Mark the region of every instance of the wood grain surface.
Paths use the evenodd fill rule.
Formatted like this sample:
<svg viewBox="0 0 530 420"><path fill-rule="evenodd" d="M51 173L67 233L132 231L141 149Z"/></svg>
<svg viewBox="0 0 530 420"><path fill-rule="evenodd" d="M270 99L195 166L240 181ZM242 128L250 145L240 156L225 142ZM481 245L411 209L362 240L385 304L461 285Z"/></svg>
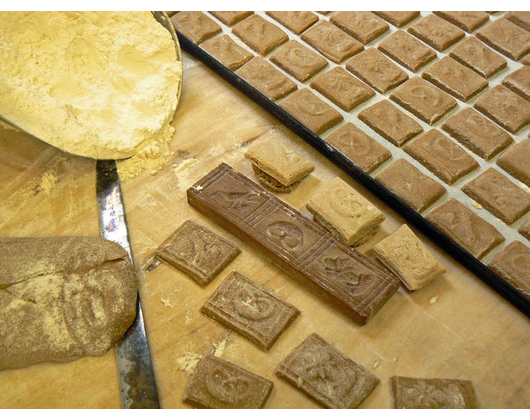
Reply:
<svg viewBox="0 0 530 420"><path fill-rule="evenodd" d="M373 245L399 227L403 220L302 141L289 133L275 120L200 63L184 53L184 82L181 100L174 124L176 133L171 147L175 154L171 162L156 174L146 173L122 183L133 251L138 268L146 261L161 242L187 219L192 219L236 243L243 253L209 285L203 289L184 274L164 263L148 273L141 272L141 294L161 399L163 408L184 408L182 396L195 364L205 354L215 354L272 380L275 386L265 408L319 408L317 404L274 375L275 366L297 345L311 333L316 332L381 378L381 382L360 408L392 408L390 377L394 375L468 379L473 381L481 408L530 408L530 321L471 274L421 236L449 272L422 289L411 293L401 288L366 326L358 326L301 286L255 251L189 206L186 201L185 190L222 161L254 179L250 164L243 157L246 146L268 130L275 130L293 148L315 164L316 170L291 193L278 196L307 215L305 203L327 181L338 175L361 192L382 210L387 218L377 236L359 248L363 252L369 252ZM94 161L69 155L10 129L0 127L0 236L98 235ZM0 372L0 408L117 408L121 406L115 357L112 351L100 358L85 358L68 364L46 363L26 368ZM247 340L201 314L199 308L232 270L237 270L301 310L301 314L267 353Z"/></svg>

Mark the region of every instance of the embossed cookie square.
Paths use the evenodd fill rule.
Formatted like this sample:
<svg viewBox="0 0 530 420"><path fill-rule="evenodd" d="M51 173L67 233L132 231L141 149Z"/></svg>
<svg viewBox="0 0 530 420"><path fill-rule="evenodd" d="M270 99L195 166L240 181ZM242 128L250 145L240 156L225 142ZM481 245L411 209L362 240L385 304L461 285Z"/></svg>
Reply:
<svg viewBox="0 0 530 420"><path fill-rule="evenodd" d="M525 66L506 76L502 83L507 87L527 100L530 101L530 67Z"/></svg>
<svg viewBox="0 0 530 420"><path fill-rule="evenodd" d="M519 230L519 233L525 237L526 238L530 240L530 220L529 220L524 224L523 224Z"/></svg>
<svg viewBox="0 0 530 420"><path fill-rule="evenodd" d="M391 152L382 146L376 141L361 130L351 123L346 123L326 137L325 141L334 147L345 156L367 173L370 173L391 157Z"/></svg>
<svg viewBox="0 0 530 420"><path fill-rule="evenodd" d="M384 214L359 193L340 178L336 177L324 185L318 193L312 196L307 204L307 208L314 217L315 221L331 232L333 236L352 246L358 246L372 238L378 231L381 223L385 220Z"/></svg>
<svg viewBox="0 0 530 420"><path fill-rule="evenodd" d="M204 50L231 70L234 71L253 58L253 54L238 45L227 35L224 35L205 41L201 46Z"/></svg>
<svg viewBox="0 0 530 420"><path fill-rule="evenodd" d="M488 86L487 80L465 66L450 57L445 57L430 66L422 73L422 77L447 92L459 99L465 102Z"/></svg>
<svg viewBox="0 0 530 420"><path fill-rule="evenodd" d="M198 364L188 384L183 397L183 402L196 408L225 409L254 409L263 408L273 388L273 383L266 379L241 367L227 361L211 355L206 355Z"/></svg>
<svg viewBox="0 0 530 420"><path fill-rule="evenodd" d="M465 32L441 18L432 14L429 14L411 25L407 30L407 31L437 50L441 52L445 50L465 36Z"/></svg>
<svg viewBox="0 0 530 420"><path fill-rule="evenodd" d="M530 12L526 11L509 11L504 17L509 20L515 24L528 31L530 31Z"/></svg>
<svg viewBox="0 0 530 420"><path fill-rule="evenodd" d="M420 213L439 199L445 193L446 189L440 184L424 174L404 159L398 159L380 172L375 179L415 210Z"/></svg>
<svg viewBox="0 0 530 420"><path fill-rule="evenodd" d="M483 25L489 20L489 16L486 12L480 11L434 11L433 13L470 33L476 29Z"/></svg>
<svg viewBox="0 0 530 420"><path fill-rule="evenodd" d="M482 76L488 78L507 66L507 61L501 56L493 51L476 38L472 36L469 36L450 51L449 55L457 61L473 70Z"/></svg>
<svg viewBox="0 0 530 420"><path fill-rule="evenodd" d="M382 53L375 48L369 48L349 60L346 64L346 68L362 80L371 86L379 92L384 93L406 81L409 76Z"/></svg>
<svg viewBox="0 0 530 420"><path fill-rule="evenodd" d="M507 172L530 187L530 138L528 138L516 144L506 151L497 161L498 166L499 166Z"/></svg>
<svg viewBox="0 0 530 420"><path fill-rule="evenodd" d="M530 299L530 249L520 241L514 241L492 259L488 265L493 271L519 291L528 299Z"/></svg>
<svg viewBox="0 0 530 420"><path fill-rule="evenodd" d="M456 100L446 93L424 80L418 77L413 77L395 90L390 96L390 98L419 118L431 125L441 118L452 109L457 106Z"/></svg>
<svg viewBox="0 0 530 420"><path fill-rule="evenodd" d="M373 251L376 257L395 274L396 274L409 290L418 290L426 285L442 274L446 273L446 269L425 246L408 226L404 224L394 232L375 245Z"/></svg>
<svg viewBox="0 0 530 420"><path fill-rule="evenodd" d="M398 27L398 28L403 26L410 22L420 15L420 11L374 11L373 13L389 22L393 25Z"/></svg>
<svg viewBox="0 0 530 420"><path fill-rule="evenodd" d="M415 72L438 56L436 52L403 30L399 30L384 38L379 44L378 49L408 69Z"/></svg>
<svg viewBox="0 0 530 420"><path fill-rule="evenodd" d="M199 44L221 31L221 27L201 11L181 11L170 18L171 21L176 30L180 32L194 43Z"/></svg>
<svg viewBox="0 0 530 420"><path fill-rule="evenodd" d="M504 85L497 85L489 90L475 101L474 107L511 133L515 134L523 127L530 123L530 102L523 99Z"/></svg>
<svg viewBox="0 0 530 420"><path fill-rule="evenodd" d="M463 149L437 130L433 129L419 137L406 144L402 149L432 172L439 178L450 185L479 166L475 159L472 157Z"/></svg>
<svg viewBox="0 0 530 420"><path fill-rule="evenodd" d="M358 53L364 49L363 45L349 35L326 20L322 20L301 34L301 39L310 45L326 57L334 62L339 63L348 58Z"/></svg>
<svg viewBox="0 0 530 420"><path fill-rule="evenodd" d="M234 270L225 280L201 308L201 312L225 326L237 332L259 346L262 350L269 350L281 335L301 312L297 308L281 300L268 291Z"/></svg>
<svg viewBox="0 0 530 420"><path fill-rule="evenodd" d="M369 126L380 135L397 146L400 146L413 137L423 131L421 125L401 111L387 100L383 100L365 109L358 114L358 118Z"/></svg>
<svg viewBox="0 0 530 420"><path fill-rule="evenodd" d="M319 20L318 16L312 12L308 11L267 11L266 14L270 16L277 21L282 25L296 34L299 34L314 24Z"/></svg>
<svg viewBox="0 0 530 420"><path fill-rule="evenodd" d="M367 11L342 11L336 13L331 16L330 20L332 23L364 44L368 44L369 43L387 31L389 28L388 24L372 13Z"/></svg>
<svg viewBox="0 0 530 420"><path fill-rule="evenodd" d="M477 214L455 199L451 198L435 208L424 217L451 239L477 258L481 258L494 248L505 240L504 236L492 225L481 218Z"/></svg>
<svg viewBox="0 0 530 420"><path fill-rule="evenodd" d="M282 98L286 96L297 89L297 84L287 77L266 60L259 56L254 58L234 72L270 99L274 101Z"/></svg>
<svg viewBox="0 0 530 420"><path fill-rule="evenodd" d="M525 191L512 182L504 175L495 169L489 168L478 176L466 184L462 189L465 193L507 224L513 223L530 210L530 194Z"/></svg>
<svg viewBox="0 0 530 420"><path fill-rule="evenodd" d="M530 33L521 28L509 20L501 18L493 21L476 33L477 38L481 40L503 54L515 60L518 60L530 51Z"/></svg>
<svg viewBox="0 0 530 420"><path fill-rule="evenodd" d="M245 157L250 160L252 164L269 176L273 178L286 188L300 181L308 175L314 170L314 165L306 159L284 144L273 134L265 134L259 139L251 144L245 153Z"/></svg>
<svg viewBox="0 0 530 420"><path fill-rule="evenodd" d="M506 132L473 109L471 108L466 108L448 119L442 126L442 129L448 133L466 147L484 159L489 160L498 153L508 147L513 141L512 137Z"/></svg>
<svg viewBox="0 0 530 420"><path fill-rule="evenodd" d="M343 409L356 407L370 394L380 381L378 377L374 375L361 365L351 359L317 334L311 334L283 360L276 369L276 375L285 380L308 396L327 408Z"/></svg>
<svg viewBox="0 0 530 420"><path fill-rule="evenodd" d="M472 383L466 380L446 379L425 379L395 376L391 378L394 401L394 408L399 409L473 409L478 408L474 389Z"/></svg>
<svg viewBox="0 0 530 420"><path fill-rule="evenodd" d="M232 26L237 23L246 18L254 13L253 11L210 11L211 14L225 24L225 25Z"/></svg>
<svg viewBox="0 0 530 420"><path fill-rule="evenodd" d="M192 221L189 220L185 222L162 243L155 253L164 260L183 272L189 276L201 286L206 286L242 252L234 245L230 242L206 228Z"/></svg>
<svg viewBox="0 0 530 420"><path fill-rule="evenodd" d="M280 45L288 41L288 37L287 34L275 25L258 15L254 14L233 26L232 32L251 48L255 51L262 55L265 55Z"/></svg>
<svg viewBox="0 0 530 420"><path fill-rule="evenodd" d="M271 56L270 60L282 69L300 81L304 82L316 74L325 67L327 66L328 62L321 56L295 40L291 40Z"/></svg>
<svg viewBox="0 0 530 420"><path fill-rule="evenodd" d="M366 101L375 95L374 91L369 87L357 79L341 67L336 67L318 76L311 82L310 86L332 101L336 105L348 112L360 104Z"/></svg>
<svg viewBox="0 0 530 420"><path fill-rule="evenodd" d="M308 89L304 88L290 95L286 98L279 102L280 106L316 134L320 135L328 129L336 125L344 119L341 114L321 100Z"/></svg>

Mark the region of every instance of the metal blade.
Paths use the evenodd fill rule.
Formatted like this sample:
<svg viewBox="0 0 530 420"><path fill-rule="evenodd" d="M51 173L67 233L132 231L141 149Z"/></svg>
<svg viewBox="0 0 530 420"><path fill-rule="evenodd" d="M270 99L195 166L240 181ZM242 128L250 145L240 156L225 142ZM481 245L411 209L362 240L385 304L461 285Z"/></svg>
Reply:
<svg viewBox="0 0 530 420"><path fill-rule="evenodd" d="M160 408L160 404L150 352L145 330L139 294L137 300L137 314L136 319L115 348L120 378L120 384L123 408ZM100 233L101 237L119 244L127 251L134 265L129 240L125 213L121 191L120 182L115 160L97 160L97 175L96 188Z"/></svg>

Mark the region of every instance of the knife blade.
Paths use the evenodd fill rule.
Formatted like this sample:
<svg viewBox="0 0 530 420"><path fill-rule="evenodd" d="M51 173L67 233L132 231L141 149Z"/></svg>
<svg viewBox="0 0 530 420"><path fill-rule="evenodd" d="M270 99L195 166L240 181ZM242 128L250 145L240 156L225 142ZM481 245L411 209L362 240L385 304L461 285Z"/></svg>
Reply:
<svg viewBox="0 0 530 420"><path fill-rule="evenodd" d="M115 348L120 381L120 385L123 408L160 408L160 404L150 350L146 335L139 293L137 299L137 314L135 320ZM96 187L98 214L101 237L119 244L128 252L131 261L134 265L129 239L119 176L115 160L98 160L96 166Z"/></svg>

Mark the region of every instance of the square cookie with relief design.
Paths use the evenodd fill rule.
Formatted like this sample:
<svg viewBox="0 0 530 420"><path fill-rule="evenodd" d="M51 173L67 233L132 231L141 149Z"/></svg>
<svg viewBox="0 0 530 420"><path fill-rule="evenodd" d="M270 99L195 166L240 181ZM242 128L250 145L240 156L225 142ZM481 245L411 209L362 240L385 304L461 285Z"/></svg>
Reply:
<svg viewBox="0 0 530 420"><path fill-rule="evenodd" d="M156 253L161 258L189 276L201 286L206 286L242 252L234 245L230 242L206 228L192 221L189 220L184 223L159 246Z"/></svg>
<svg viewBox="0 0 530 420"><path fill-rule="evenodd" d="M530 67L524 66L505 77L502 83L507 87L516 93L524 98L528 101L530 101Z"/></svg>
<svg viewBox="0 0 530 420"><path fill-rule="evenodd" d="M398 27L398 28L403 26L410 22L421 15L419 11L374 11L373 13L389 22L393 25Z"/></svg>
<svg viewBox="0 0 530 420"><path fill-rule="evenodd" d="M429 14L413 24L408 28L408 32L412 34L424 42L441 52L445 50L461 39L465 37L465 32L441 18L433 14Z"/></svg>
<svg viewBox="0 0 530 420"><path fill-rule="evenodd" d="M253 58L253 54L238 45L227 35L222 35L222 36L207 40L201 46L204 50L231 70L234 71Z"/></svg>
<svg viewBox="0 0 530 420"><path fill-rule="evenodd" d="M526 31L510 21L504 18L498 18L479 30L476 34L477 38L484 42L503 54L514 60L518 60L530 51L530 32Z"/></svg>
<svg viewBox="0 0 530 420"><path fill-rule="evenodd" d="M211 355L206 355L198 364L188 384L183 397L183 402L196 408L207 409L258 409L263 408L273 388L272 382L235 364Z"/></svg>
<svg viewBox="0 0 530 420"><path fill-rule="evenodd" d="M282 25L296 34L299 34L317 22L319 19L317 15L310 11L267 11L266 14L270 16L277 21Z"/></svg>
<svg viewBox="0 0 530 420"><path fill-rule="evenodd" d="M232 32L251 48L255 51L262 55L266 55L274 49L289 40L287 34L275 25L258 15L254 14L249 17L239 22L233 27Z"/></svg>
<svg viewBox="0 0 530 420"><path fill-rule="evenodd" d="M246 18L254 13L253 11L210 11L211 14L225 24L225 25L232 26L237 23Z"/></svg>
<svg viewBox="0 0 530 420"><path fill-rule="evenodd" d="M482 76L488 78L492 76L502 69L507 67L507 60L493 51L475 37L470 36L451 49L449 55L457 61L473 70Z"/></svg>
<svg viewBox="0 0 530 420"><path fill-rule="evenodd" d="M396 274L409 290L418 290L426 285L442 274L446 273L446 269L417 237L414 233L408 226L404 224L393 233L375 245L372 250L378 259L395 274Z"/></svg>
<svg viewBox="0 0 530 420"><path fill-rule="evenodd" d="M276 375L285 380L305 394L327 408L341 409L356 408L374 389L379 384L380 379L369 371L365 367L354 361L320 336L316 334L311 334L283 360L276 369Z"/></svg>
<svg viewBox="0 0 530 420"><path fill-rule="evenodd" d="M426 379L395 376L391 378L394 401L394 408L399 409L474 409L478 408L474 389L472 383L466 380L446 379Z"/></svg>
<svg viewBox="0 0 530 420"><path fill-rule="evenodd" d="M235 331L253 342L264 350L269 350L281 335L297 317L301 313L298 309L278 298L240 273L233 271L224 281L209 299L205 303L200 311L225 326Z"/></svg>
<svg viewBox="0 0 530 420"><path fill-rule="evenodd" d="M497 163L500 167L513 176L530 187L530 137L514 145L498 158Z"/></svg>
<svg viewBox="0 0 530 420"><path fill-rule="evenodd" d="M304 46L296 40L291 40L271 56L270 60L287 73L295 77L299 81L304 82L319 72L328 65L327 60L317 53Z"/></svg>
<svg viewBox="0 0 530 420"><path fill-rule="evenodd" d="M453 24L465 30L466 32L471 33L476 29L483 25L489 20L489 16L486 12L480 11L434 11L433 13L439 16Z"/></svg>
<svg viewBox="0 0 530 420"><path fill-rule="evenodd" d="M377 38L388 30L389 28L388 24L372 13L367 11L341 11L332 15L330 19L332 23L352 36L364 44L367 44Z"/></svg>
<svg viewBox="0 0 530 420"><path fill-rule="evenodd" d="M245 153L245 157L251 162L256 175L261 184L272 191L279 192L288 192L293 190L299 183L304 178L314 170L314 165L299 154L282 143L277 134L269 132L251 144Z"/></svg>
<svg viewBox="0 0 530 420"><path fill-rule="evenodd" d="M514 241L492 259L488 265L493 271L519 291L528 299L530 299L530 249L520 241Z"/></svg>
<svg viewBox="0 0 530 420"><path fill-rule="evenodd" d="M372 238L377 232L381 224L385 219L384 214L359 193L340 178L336 177L324 185L320 191L312 197L307 204L307 208L314 217L315 221L319 223L329 231L336 237L352 246L358 246Z"/></svg>
<svg viewBox="0 0 530 420"><path fill-rule="evenodd" d="M170 18L171 21L176 30L180 32L194 43L199 44L218 33L221 32L221 27L201 11L181 11Z"/></svg>
<svg viewBox="0 0 530 420"><path fill-rule="evenodd" d="M399 30L384 38L379 44L378 49L411 71L415 72L428 63L437 57L436 52L403 30Z"/></svg>

